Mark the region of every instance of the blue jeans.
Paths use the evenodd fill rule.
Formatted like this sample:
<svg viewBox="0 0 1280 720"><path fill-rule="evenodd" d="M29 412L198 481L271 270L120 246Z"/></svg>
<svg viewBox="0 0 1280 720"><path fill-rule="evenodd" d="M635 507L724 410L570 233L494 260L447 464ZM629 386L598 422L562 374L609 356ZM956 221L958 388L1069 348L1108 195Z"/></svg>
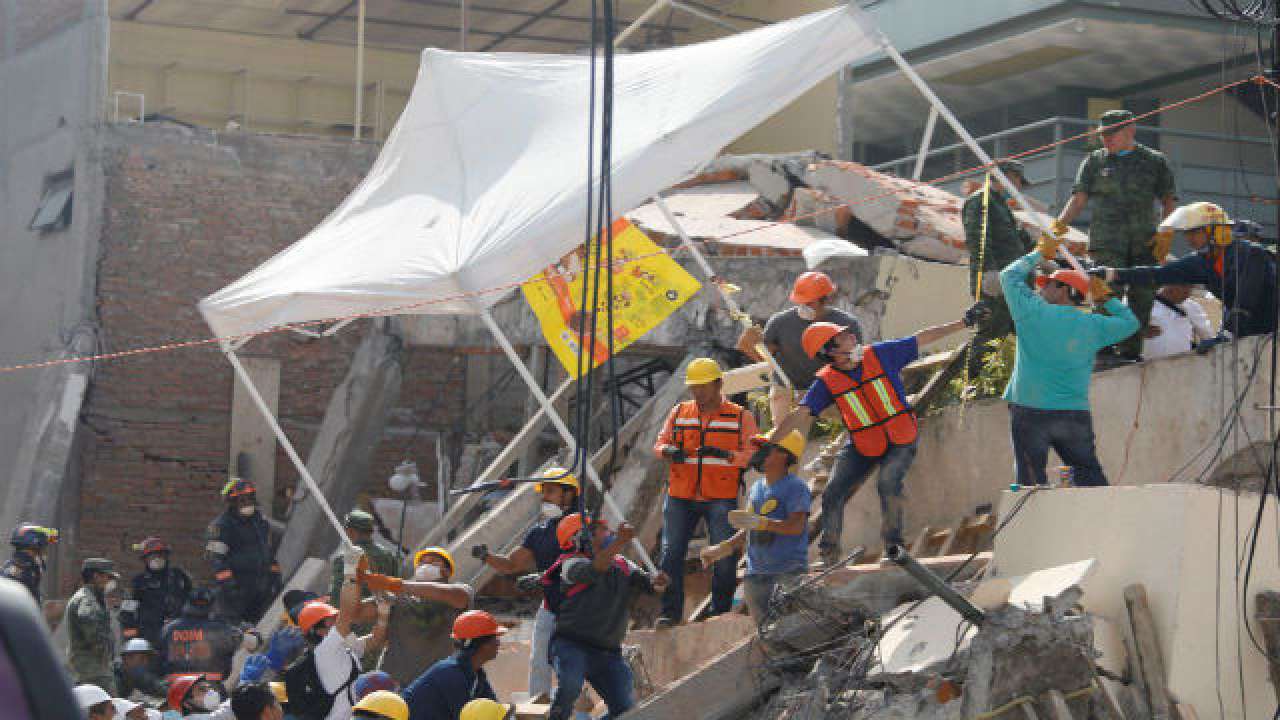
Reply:
<svg viewBox="0 0 1280 720"><path fill-rule="evenodd" d="M1011 432L1017 482L1023 486L1046 485L1046 465L1050 446L1054 449L1065 464L1073 467L1073 484L1080 486L1105 486L1109 484L1097 457L1090 411L1080 410L1045 410L1010 404Z"/></svg>
<svg viewBox="0 0 1280 720"><path fill-rule="evenodd" d="M670 583L661 600L661 615L678 622L683 616L684 600L684 566L690 539L699 518L705 518L711 543L723 542L733 535L734 531L728 520L728 513L737 508L737 499L697 501L667 496L664 502L663 519L661 569L670 577ZM720 614L730 611L736 584L737 554L716 562L713 567L711 615Z"/></svg>
<svg viewBox="0 0 1280 720"><path fill-rule="evenodd" d="M608 711L606 718L617 717L635 705L632 671L622 657L620 650L601 650L561 637L553 637L550 648L552 666L556 672L557 685L553 698L549 716L549 720L567 720L572 714L574 705L582 691L584 680L589 682L607 705Z"/></svg>
<svg viewBox="0 0 1280 720"><path fill-rule="evenodd" d="M860 454L851 441L839 453L829 481L822 494L821 501L822 514L819 547L826 553L839 552L845 508L848 500L860 489L873 469L880 467L877 485L882 515L881 536L886 545L903 544L904 500L904 485L905 477L916 455L917 447L915 443L907 445L890 445L882 456L868 457Z"/></svg>

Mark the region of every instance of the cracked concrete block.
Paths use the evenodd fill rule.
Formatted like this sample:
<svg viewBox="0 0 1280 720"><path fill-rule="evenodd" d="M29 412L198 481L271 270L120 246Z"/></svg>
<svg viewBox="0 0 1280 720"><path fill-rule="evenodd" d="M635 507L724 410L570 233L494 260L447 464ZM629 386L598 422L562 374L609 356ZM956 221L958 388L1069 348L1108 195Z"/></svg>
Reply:
<svg viewBox="0 0 1280 720"><path fill-rule="evenodd" d="M965 621L958 613L938 597L930 597L913 610L910 605L904 605L881 619L884 626L902 617L882 638L879 647L880 662L872 668L870 675L889 675L924 672L928 668L945 663L959 650L967 646L976 631L970 624L960 630Z"/></svg>
<svg viewBox="0 0 1280 720"><path fill-rule="evenodd" d="M750 163L747 170L747 180L759 193L762 198L779 212L788 206L792 188L792 184L782 167L774 162L760 160Z"/></svg>
<svg viewBox="0 0 1280 720"><path fill-rule="evenodd" d="M836 235L845 236L848 231L848 226L852 218L852 212L842 202L828 194L812 188L799 187L794 190L791 203L788 209L787 216L794 219L797 224L804 226L812 226Z"/></svg>

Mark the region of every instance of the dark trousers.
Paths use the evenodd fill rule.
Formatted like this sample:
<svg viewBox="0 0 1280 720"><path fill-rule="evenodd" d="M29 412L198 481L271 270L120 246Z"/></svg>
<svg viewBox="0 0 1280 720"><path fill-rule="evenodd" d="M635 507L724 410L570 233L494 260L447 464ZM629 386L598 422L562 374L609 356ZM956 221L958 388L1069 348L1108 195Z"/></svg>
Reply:
<svg viewBox="0 0 1280 720"><path fill-rule="evenodd" d="M705 519L711 543L723 542L735 533L728 521L728 512L737 509L737 500L712 500L698 501L667 496L663 508L663 517L661 569L670 577L670 583L661 600L661 615L677 621L683 617L684 601L684 567L690 539L699 519ZM730 611L736 586L737 554L716 562L713 568L711 614L720 614Z"/></svg>
<svg viewBox="0 0 1280 720"><path fill-rule="evenodd" d="M1046 465L1050 448L1056 451L1063 462L1073 468L1073 484L1080 486L1104 486L1109 484L1097 457L1090 411L1076 410L1045 410L1010 404L1011 432L1017 483L1026 486L1046 484Z"/></svg>
<svg viewBox="0 0 1280 720"><path fill-rule="evenodd" d="M556 674L557 682L549 715L550 720L566 720L571 717L574 705L581 693L584 681L590 682L592 686L605 702L608 709L607 718L615 718L624 713L635 704L633 677L630 667L623 658L620 650L602 650L562 637L553 637L550 647L551 662Z"/></svg>
<svg viewBox="0 0 1280 720"><path fill-rule="evenodd" d="M903 544L904 500L905 477L916 455L917 447L914 442L908 445L890 445L882 456L870 457L859 454L851 441L839 452L830 479L822 494L821 501L822 514L819 546L825 553L839 552L845 508L849 500L860 488L874 469L880 468L877 484L882 516L881 536L886 545Z"/></svg>

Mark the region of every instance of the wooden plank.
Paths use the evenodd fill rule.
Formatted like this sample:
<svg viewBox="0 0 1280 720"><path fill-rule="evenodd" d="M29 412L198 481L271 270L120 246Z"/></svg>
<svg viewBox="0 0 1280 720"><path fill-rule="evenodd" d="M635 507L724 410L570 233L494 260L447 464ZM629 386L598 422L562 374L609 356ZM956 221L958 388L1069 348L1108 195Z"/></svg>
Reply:
<svg viewBox="0 0 1280 720"><path fill-rule="evenodd" d="M1154 622L1150 612L1145 586L1138 582L1125 588L1124 597L1134 636L1140 672L1147 690L1146 697L1153 720L1171 720L1174 715L1166 684L1165 665Z"/></svg>
<svg viewBox="0 0 1280 720"><path fill-rule="evenodd" d="M937 532L931 533L923 555L925 557L930 557L943 555L942 549L950 544L954 537L956 532L956 528L949 528Z"/></svg>
<svg viewBox="0 0 1280 720"><path fill-rule="evenodd" d="M1075 720L1062 693L1056 689L1051 689L1042 695L1042 701L1047 714L1051 720Z"/></svg>
<svg viewBox="0 0 1280 720"><path fill-rule="evenodd" d="M1127 720L1119 700L1110 684L1100 678L1095 678L1094 683L1096 698L1104 716L1104 720Z"/></svg>
<svg viewBox="0 0 1280 720"><path fill-rule="evenodd" d="M233 390L228 466L231 474L242 474L257 486L259 498L265 512L270 514L275 493L275 476L277 441L269 423L258 410L240 379L236 375ZM278 402L280 382L281 362L278 358L243 356L239 359L274 416L278 414Z"/></svg>

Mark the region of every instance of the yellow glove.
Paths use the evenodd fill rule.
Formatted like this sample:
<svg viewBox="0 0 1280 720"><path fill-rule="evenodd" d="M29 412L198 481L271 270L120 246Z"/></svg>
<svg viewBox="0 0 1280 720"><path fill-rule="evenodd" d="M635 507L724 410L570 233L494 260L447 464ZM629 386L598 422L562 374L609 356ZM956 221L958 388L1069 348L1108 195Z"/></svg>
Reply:
<svg viewBox="0 0 1280 720"><path fill-rule="evenodd" d="M1173 241L1173 230L1164 230L1158 232L1153 235L1149 244L1155 259L1156 263L1163 263L1168 255L1171 249Z"/></svg>
<svg viewBox="0 0 1280 720"><path fill-rule="evenodd" d="M1054 235L1060 238L1066 235L1069 231L1069 225L1060 219L1054 219L1051 227Z"/></svg>
<svg viewBox="0 0 1280 720"><path fill-rule="evenodd" d="M1042 234L1037 244L1037 250L1045 260L1053 260L1057 255L1058 249L1062 242L1062 238L1052 235Z"/></svg>
<svg viewBox="0 0 1280 720"><path fill-rule="evenodd" d="M1114 292L1110 286L1100 277L1096 276L1091 276L1090 281L1090 294L1093 300L1097 304L1102 304L1114 296Z"/></svg>
<svg viewBox="0 0 1280 720"><path fill-rule="evenodd" d="M728 520L731 526L738 529L753 531L761 530L767 525L767 518L746 510L733 510L728 513Z"/></svg>

